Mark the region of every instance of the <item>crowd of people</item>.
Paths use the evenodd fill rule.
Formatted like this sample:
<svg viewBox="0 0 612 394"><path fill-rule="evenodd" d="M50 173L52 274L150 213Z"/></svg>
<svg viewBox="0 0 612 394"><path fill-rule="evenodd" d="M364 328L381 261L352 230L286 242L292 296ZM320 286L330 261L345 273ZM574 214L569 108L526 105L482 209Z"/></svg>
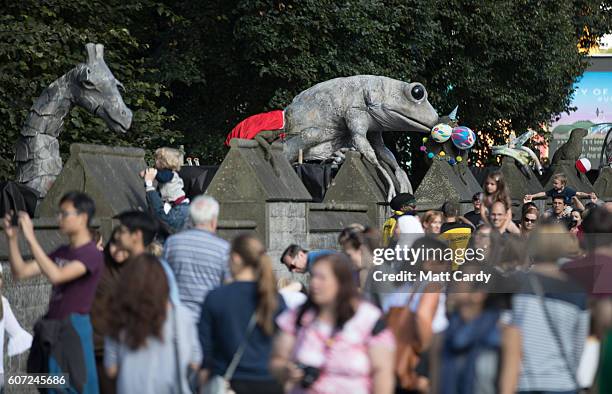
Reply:
<svg viewBox="0 0 612 394"><path fill-rule="evenodd" d="M216 235L220 204L206 194L189 201L181 192L177 152L165 150L156 152L156 167L142 172L151 212L131 211L117 215L118 224L104 245L91 229L96 206L90 197L77 191L64 195L58 206L59 227L69 242L47 255L38 242L30 217L23 211L3 218L12 275L19 280L43 274L53 286L47 314L35 325L33 341L20 331L8 304L2 300L7 332L18 340L14 353L29 348L28 373L69 373L71 388L80 393L224 393L229 387L236 393L442 393L447 394L612 392L612 286L605 282L612 272L612 206L600 203L594 195L580 195L565 185L563 176L555 176L555 188L544 194L552 199L552 211L542 213L527 195L516 219L512 215L512 202L501 173L490 173L483 186L484 192L473 196L473 211L461 216L459 202L447 201L440 210L420 213L414 196L400 193L390 204L394 212L381 229L354 224L339 233L337 250L309 250L299 245L288 245L276 267L262 242L253 234L240 234L229 242ZM478 264L455 259L422 257L412 265L397 261L374 264L377 250L400 245L430 250L483 249L487 262ZM447 283L421 279L380 284L373 279L375 271L391 275L401 271L489 273L492 281L459 281ZM22 236L33 260L25 262L20 246ZM594 201L584 206L577 197L588 197ZM169 237L161 227L171 228Z"/></svg>

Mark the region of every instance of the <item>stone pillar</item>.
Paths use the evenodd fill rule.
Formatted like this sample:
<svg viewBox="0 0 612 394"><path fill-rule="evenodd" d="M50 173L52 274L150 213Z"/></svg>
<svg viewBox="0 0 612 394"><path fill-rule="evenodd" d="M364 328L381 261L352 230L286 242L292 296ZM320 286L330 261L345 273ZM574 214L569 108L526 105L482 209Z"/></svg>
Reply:
<svg viewBox="0 0 612 394"><path fill-rule="evenodd" d="M600 171L599 175L593 186L598 197L603 200L608 201L612 200L612 168L608 167L603 167Z"/></svg>
<svg viewBox="0 0 612 394"><path fill-rule="evenodd" d="M279 263L276 267L277 272L283 274L287 272L286 268L280 265L279 259L285 248L291 244L297 244L307 249L312 248L309 242L307 224L307 204L302 202L271 202L266 205L267 220L266 233L268 241L268 253L275 263Z"/></svg>
<svg viewBox="0 0 612 394"><path fill-rule="evenodd" d="M101 217L112 217L126 210L147 209L143 180L139 177L139 172L146 168L143 149L133 148L83 144L72 144L70 148L71 155L62 171L40 205L39 211L41 217L51 217L55 214L60 199L68 191L80 191L89 194L94 200L96 204L96 216Z"/></svg>
<svg viewBox="0 0 612 394"><path fill-rule="evenodd" d="M229 240L240 232L253 231L262 239L275 263L275 269L280 272L287 269L280 266L278 259L283 250L291 243L296 243L308 248L306 203L312 198L283 154L282 146L272 145L272 161L266 160L263 150L256 141L251 140L233 139L230 144L231 148L207 189L207 193L217 199L220 204L220 222L225 226L219 231L220 235Z"/></svg>
<svg viewBox="0 0 612 394"><path fill-rule="evenodd" d="M503 157L502 162L501 170L506 184L510 192L510 197L514 200L520 201L521 205L524 195L529 194L534 194L543 190L543 188L536 175L529 166L528 168L528 172L526 176L518 166L515 160L509 157Z"/></svg>
<svg viewBox="0 0 612 394"><path fill-rule="evenodd" d="M461 204L461 212L466 212L472 209L471 203L471 199L474 194L482 191L482 189L465 163L459 163L453 166L444 160L433 160L432 164L415 193L417 201L417 208L419 211L436 210L440 210L445 201L450 200L459 201Z"/></svg>
<svg viewBox="0 0 612 394"><path fill-rule="evenodd" d="M326 194L323 202L331 204L359 204L367 206L367 211L368 223L361 223L381 228L386 218L390 215L390 211L386 197L386 187L378 175L374 166L364 159L360 153L352 151L346 152L346 158L332 182Z"/></svg>

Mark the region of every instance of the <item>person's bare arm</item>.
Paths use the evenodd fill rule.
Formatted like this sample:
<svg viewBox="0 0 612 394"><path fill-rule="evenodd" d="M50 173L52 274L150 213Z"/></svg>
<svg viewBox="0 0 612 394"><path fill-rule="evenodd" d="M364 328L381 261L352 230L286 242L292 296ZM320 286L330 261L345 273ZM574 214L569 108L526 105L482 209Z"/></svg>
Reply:
<svg viewBox="0 0 612 394"><path fill-rule="evenodd" d="M525 195L524 200L524 202L529 202L533 200L539 198L544 197L546 196L546 192L544 191L533 194L529 194Z"/></svg>
<svg viewBox="0 0 612 394"><path fill-rule="evenodd" d="M521 357L521 340L520 331L517 327L509 325L502 325L501 359L499 385L499 394L514 394L517 388L520 371Z"/></svg>
<svg viewBox="0 0 612 394"><path fill-rule="evenodd" d="M391 394L395 391L395 375L393 370L395 357L395 352L393 349L383 345L371 345L368 350L371 365L372 389L372 393Z"/></svg>
<svg viewBox="0 0 612 394"><path fill-rule="evenodd" d="M79 261L73 261L61 267L55 264L48 256L38 242L35 236L31 220L28 214L24 212L19 212L19 223L25 238L29 245L33 256L40 270L48 279L53 285L57 285L71 281L86 274L87 270L85 264Z"/></svg>
<svg viewBox="0 0 612 394"><path fill-rule="evenodd" d="M294 336L284 332L280 332L274 339L272 351L269 366L270 373L282 384L288 388L292 385L300 381L303 377L303 371L296 367L294 363L290 361L291 357L290 356L294 346L295 346L295 338Z"/></svg>
<svg viewBox="0 0 612 394"><path fill-rule="evenodd" d="M583 204L577 196L574 196L572 199L573 202L576 208L583 211L585 210L585 206Z"/></svg>
<svg viewBox="0 0 612 394"><path fill-rule="evenodd" d="M512 215L511 211L508 211L508 213L505 224L502 227L502 232L507 231L513 234L520 234L520 229L512 220Z"/></svg>
<svg viewBox="0 0 612 394"><path fill-rule="evenodd" d="M26 279L40 274L41 272L37 264L32 260L26 262L22 257L18 242L18 228L11 225L11 218L8 213L3 220L4 231L8 242L8 256L12 274L17 279Z"/></svg>
<svg viewBox="0 0 612 394"><path fill-rule="evenodd" d="M586 192L581 192L577 191L575 195L575 197L582 198L592 198L592 194L593 195L596 193Z"/></svg>
<svg viewBox="0 0 612 394"><path fill-rule="evenodd" d="M490 222L488 218L488 208L487 208L483 205L481 206L481 210L480 212L481 218L485 224L490 224Z"/></svg>

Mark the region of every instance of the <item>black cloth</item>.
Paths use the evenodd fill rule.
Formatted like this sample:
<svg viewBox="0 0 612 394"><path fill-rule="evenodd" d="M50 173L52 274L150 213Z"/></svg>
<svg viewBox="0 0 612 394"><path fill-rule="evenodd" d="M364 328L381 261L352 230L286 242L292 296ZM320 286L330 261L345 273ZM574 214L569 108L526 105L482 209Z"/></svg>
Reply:
<svg viewBox="0 0 612 394"><path fill-rule="evenodd" d="M442 224L440 232L444 233L449 230L459 228L464 228L468 229L473 230L473 228L467 224L460 222L454 222L452 223L444 223Z"/></svg>
<svg viewBox="0 0 612 394"><path fill-rule="evenodd" d="M284 391L282 386L278 382L274 381L243 380L231 380L230 385L236 394L282 394Z"/></svg>
<svg viewBox="0 0 612 394"><path fill-rule="evenodd" d="M473 210L464 215L464 217L468 220L473 224L475 228L478 228L481 224L485 224L480 213L477 213Z"/></svg>
<svg viewBox="0 0 612 394"><path fill-rule="evenodd" d="M183 181L184 185L183 189L187 198L191 200L197 196L204 194L206 190L211 182L219 167L220 166L183 166L179 172L179 175Z"/></svg>
<svg viewBox="0 0 612 394"><path fill-rule="evenodd" d="M39 198L39 194L36 190L12 181L8 181L0 183L0 217L3 217L12 210L16 212L20 211L24 211L28 213L30 217L34 217L37 203Z"/></svg>
<svg viewBox="0 0 612 394"><path fill-rule="evenodd" d="M57 362L61 370L69 374L70 378L70 385L75 388L78 392L82 392L87 379L87 371L80 337L78 333L71 323L70 317L63 319L42 319L37 322L34 327L34 336L27 363L27 373L48 373L50 356L53 356Z"/></svg>
<svg viewBox="0 0 612 394"><path fill-rule="evenodd" d="M338 170L337 166L332 166L332 164L308 163L294 165L296 173L312 197L314 202L322 202L329 187Z"/></svg>

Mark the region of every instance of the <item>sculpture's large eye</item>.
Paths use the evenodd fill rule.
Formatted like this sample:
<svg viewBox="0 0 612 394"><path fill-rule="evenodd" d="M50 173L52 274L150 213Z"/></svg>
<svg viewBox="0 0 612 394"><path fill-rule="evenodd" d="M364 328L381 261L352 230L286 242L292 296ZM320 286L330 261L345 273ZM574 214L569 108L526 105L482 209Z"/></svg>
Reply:
<svg viewBox="0 0 612 394"><path fill-rule="evenodd" d="M95 89L96 87L94 83L89 80L86 79L82 81L82 85L87 89Z"/></svg>
<svg viewBox="0 0 612 394"><path fill-rule="evenodd" d="M422 85L418 84L419 85L415 85L411 90L411 95L414 99L418 101L423 99L425 95L425 89Z"/></svg>

